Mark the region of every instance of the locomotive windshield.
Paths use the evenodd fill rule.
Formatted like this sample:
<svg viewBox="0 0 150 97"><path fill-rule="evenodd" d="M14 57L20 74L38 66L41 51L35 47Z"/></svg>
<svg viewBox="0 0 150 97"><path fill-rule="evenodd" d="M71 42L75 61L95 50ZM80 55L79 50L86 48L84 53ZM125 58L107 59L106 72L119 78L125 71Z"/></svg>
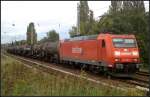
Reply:
<svg viewBox="0 0 150 97"><path fill-rule="evenodd" d="M115 47L136 47L136 43L135 39L131 39L123 38L113 38L113 43Z"/></svg>

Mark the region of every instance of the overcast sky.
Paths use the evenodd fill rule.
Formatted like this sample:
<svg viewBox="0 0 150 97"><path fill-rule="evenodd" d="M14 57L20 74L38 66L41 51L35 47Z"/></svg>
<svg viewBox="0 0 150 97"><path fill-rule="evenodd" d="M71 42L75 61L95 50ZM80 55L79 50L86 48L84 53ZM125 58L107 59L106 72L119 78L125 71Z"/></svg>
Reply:
<svg viewBox="0 0 150 97"><path fill-rule="evenodd" d="M77 22L77 3L80 1L1 1L1 43L11 42L15 40L21 40L26 39L26 35L27 27L30 22L34 22L36 31L37 32L38 40L39 40L45 36L47 31L54 29L58 32L59 32L60 38L60 39L69 38L69 33L68 35L69 28L70 30L73 25L75 26ZM108 10L110 3L110 1L88 1L89 8L94 11L94 18L97 19L98 17L99 16L103 14ZM144 1L146 9L147 12L149 9L149 1ZM15 24L15 26L12 26L12 24ZM60 28L59 26L60 23Z"/></svg>

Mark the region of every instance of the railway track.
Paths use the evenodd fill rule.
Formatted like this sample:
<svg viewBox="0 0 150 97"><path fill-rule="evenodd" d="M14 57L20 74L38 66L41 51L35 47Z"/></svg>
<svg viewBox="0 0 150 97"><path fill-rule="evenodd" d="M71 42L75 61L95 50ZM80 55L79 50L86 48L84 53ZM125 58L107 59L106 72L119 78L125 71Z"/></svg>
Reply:
<svg viewBox="0 0 150 97"><path fill-rule="evenodd" d="M150 73L148 72L140 71L136 73L136 74L144 76L150 76Z"/></svg>
<svg viewBox="0 0 150 97"><path fill-rule="evenodd" d="M136 82L137 85L149 88L150 78L150 76L149 72L144 72L141 71L137 72L133 78ZM135 82L134 81L134 83L135 83Z"/></svg>
<svg viewBox="0 0 150 97"><path fill-rule="evenodd" d="M149 72L138 71L140 72L136 72L135 77L134 75L131 79L125 80L120 80L119 78L119 80L127 83L136 85L142 87L149 88L150 79L150 75Z"/></svg>
<svg viewBox="0 0 150 97"><path fill-rule="evenodd" d="M38 63L41 61L36 60L32 61L34 60L30 60L26 58L10 54L6 53L5 54L5 55L10 56L11 56L24 63L30 65L29 67L32 67L33 66L45 72L53 72L51 70L59 72L65 73L70 75L73 76L77 77L81 77L79 71L80 70L75 70L79 72L76 72L72 70L71 70L72 72L69 71L69 72L60 68L60 65L59 68L53 64L54 67L52 67L47 63L47 65L43 65L45 64L46 64L46 63L42 64L44 63ZM136 78L124 80L125 79L116 79L112 78L112 79L108 81L115 82L117 81L120 85L121 83L119 82L125 82L121 84L124 84L125 83L132 86L139 87L143 90L149 91L148 87L149 87L148 83L147 81L143 82L145 81L140 81L140 78L138 81ZM99 81L99 80L103 81L102 80L106 79L105 81L105 83L107 79L108 80L106 77L97 75L95 78L95 74L90 75L91 73L89 75L87 80L94 82L103 84L104 85L110 86L111 87L115 87L115 86L104 83ZM122 88L118 87L122 90L126 90L123 88ZM85 79L86 79L86 77L82 77ZM101 77L101 79L97 79L99 78ZM55 65L57 65L56 63ZM48 69L52 69L50 70Z"/></svg>
<svg viewBox="0 0 150 97"><path fill-rule="evenodd" d="M141 80L130 79L128 80L122 80L118 79L121 81L129 84L133 84L137 86L143 87L148 89L149 88L149 84L141 81Z"/></svg>

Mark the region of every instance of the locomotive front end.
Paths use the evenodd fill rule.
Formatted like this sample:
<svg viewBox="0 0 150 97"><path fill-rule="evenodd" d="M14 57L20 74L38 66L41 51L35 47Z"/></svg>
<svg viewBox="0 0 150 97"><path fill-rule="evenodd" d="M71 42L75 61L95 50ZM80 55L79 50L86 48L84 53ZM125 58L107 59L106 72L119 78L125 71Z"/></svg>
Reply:
<svg viewBox="0 0 150 97"><path fill-rule="evenodd" d="M137 43L134 35L127 35L117 36L118 35L112 37L113 52L112 53L113 57L113 61L116 74L117 73L130 74L128 75L133 74L139 70L140 64L139 52Z"/></svg>

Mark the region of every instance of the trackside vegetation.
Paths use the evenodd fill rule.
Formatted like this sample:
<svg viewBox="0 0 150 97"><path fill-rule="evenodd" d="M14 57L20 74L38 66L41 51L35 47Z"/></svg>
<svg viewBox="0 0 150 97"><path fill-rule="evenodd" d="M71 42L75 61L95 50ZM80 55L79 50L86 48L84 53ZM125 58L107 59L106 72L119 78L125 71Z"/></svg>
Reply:
<svg viewBox="0 0 150 97"><path fill-rule="evenodd" d="M45 73L37 69L29 68L24 65L22 64L24 63L19 62L14 59L13 58L1 55L1 69L2 67L1 74L1 95L4 96L32 96L30 95L37 96L42 96L40 95L47 96L89 96L87 95L94 96L125 96L125 95L129 96L133 96L137 95L138 96L142 96L146 94L145 92L134 89L129 90L125 92L125 91L118 90L117 88L112 88L100 85L101 84L95 84L86 80L81 78L77 78L62 74L54 73ZM81 75L83 74L85 73L81 73Z"/></svg>

